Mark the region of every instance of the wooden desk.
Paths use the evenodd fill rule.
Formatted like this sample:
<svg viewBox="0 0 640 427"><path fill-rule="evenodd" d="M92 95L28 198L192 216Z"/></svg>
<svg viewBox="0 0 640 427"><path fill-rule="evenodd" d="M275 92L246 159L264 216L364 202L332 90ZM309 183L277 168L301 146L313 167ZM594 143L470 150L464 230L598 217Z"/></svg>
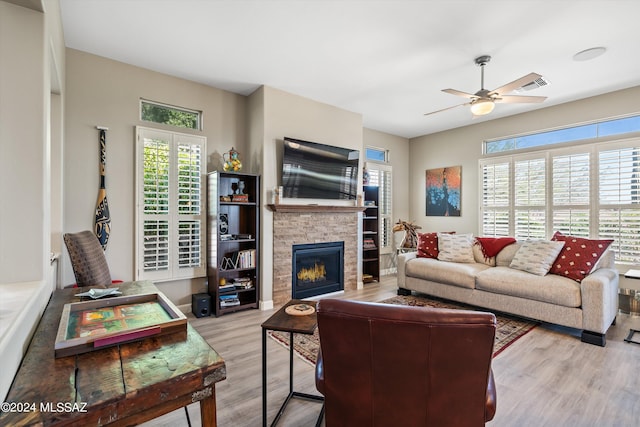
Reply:
<svg viewBox="0 0 640 427"><path fill-rule="evenodd" d="M5 402L16 402L15 408L24 412L4 412L0 414L0 425L132 425L141 423L199 401L203 426L216 426L215 383L226 379L226 363L189 324L186 332L149 338L139 341L68 357L54 359L54 344L62 309L65 303L80 301L73 295L89 289L77 288L55 291L41 319L7 397ZM126 295L158 291L151 282L132 282L116 285Z"/></svg>

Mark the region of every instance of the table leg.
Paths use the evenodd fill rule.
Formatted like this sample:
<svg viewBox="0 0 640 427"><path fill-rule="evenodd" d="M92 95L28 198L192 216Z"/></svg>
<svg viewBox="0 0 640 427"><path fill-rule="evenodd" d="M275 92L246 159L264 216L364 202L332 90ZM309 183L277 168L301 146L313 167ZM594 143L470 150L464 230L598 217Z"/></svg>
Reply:
<svg viewBox="0 0 640 427"><path fill-rule="evenodd" d="M215 394L215 384L211 385L212 391L211 396L201 400L200 402L201 422L202 427L217 427L216 399Z"/></svg>
<svg viewBox="0 0 640 427"><path fill-rule="evenodd" d="M289 374L290 382L290 388L289 393L292 394L293 392L293 368L294 346L294 336L293 332L290 332L290 361L289 368L290 376Z"/></svg>
<svg viewBox="0 0 640 427"><path fill-rule="evenodd" d="M266 343L267 334L266 329L262 328L262 389L263 423L263 427L267 427L267 372L266 349L267 341Z"/></svg>

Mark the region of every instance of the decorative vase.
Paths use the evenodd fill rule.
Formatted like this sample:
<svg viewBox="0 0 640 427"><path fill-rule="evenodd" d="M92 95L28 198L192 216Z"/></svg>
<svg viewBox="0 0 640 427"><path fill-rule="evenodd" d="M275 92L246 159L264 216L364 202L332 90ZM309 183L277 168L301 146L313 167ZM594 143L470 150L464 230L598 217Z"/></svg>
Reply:
<svg viewBox="0 0 640 427"><path fill-rule="evenodd" d="M224 159L223 168L224 171L230 171L237 172L241 170L242 164L240 160L240 156L238 151L236 151L233 147L228 152L223 154L223 161Z"/></svg>

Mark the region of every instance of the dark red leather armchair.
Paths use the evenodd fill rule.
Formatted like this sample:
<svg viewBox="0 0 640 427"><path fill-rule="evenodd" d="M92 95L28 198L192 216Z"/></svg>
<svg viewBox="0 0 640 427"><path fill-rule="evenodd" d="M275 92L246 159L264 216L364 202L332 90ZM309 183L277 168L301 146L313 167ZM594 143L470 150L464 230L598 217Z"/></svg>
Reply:
<svg viewBox="0 0 640 427"><path fill-rule="evenodd" d="M482 425L493 418L496 408L496 396L491 364L496 325L495 316L490 313L403 306L342 300L324 299L317 306L320 347L316 369L316 387L325 396L325 418L327 427L346 426L453 426L458 427Z"/></svg>

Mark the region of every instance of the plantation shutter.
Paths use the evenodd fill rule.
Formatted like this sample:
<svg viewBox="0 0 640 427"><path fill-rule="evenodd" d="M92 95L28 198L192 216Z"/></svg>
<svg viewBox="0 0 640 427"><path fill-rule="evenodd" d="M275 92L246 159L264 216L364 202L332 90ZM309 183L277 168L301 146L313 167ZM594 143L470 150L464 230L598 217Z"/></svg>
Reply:
<svg viewBox="0 0 640 427"><path fill-rule="evenodd" d="M559 231L565 234L588 238L590 234L589 226L590 222L590 153L573 154L554 156L552 160L553 188L552 204L553 210L553 230Z"/></svg>
<svg viewBox="0 0 640 427"><path fill-rule="evenodd" d="M519 160L514 163L514 185L515 207L515 237L522 240L532 238L540 239L545 237L546 219L546 194L545 190L546 182L546 178L545 157L523 160Z"/></svg>
<svg viewBox="0 0 640 427"><path fill-rule="evenodd" d="M379 207L380 253L389 253L393 252L393 225L392 221L393 217L392 208L392 169L391 165L367 162L367 168L369 175L369 185L378 186L379 190Z"/></svg>
<svg viewBox="0 0 640 427"><path fill-rule="evenodd" d="M206 153L206 138L146 128L137 127L136 162L137 199L136 280L168 280L205 276L204 256L204 153Z"/></svg>
<svg viewBox="0 0 640 427"><path fill-rule="evenodd" d="M640 234L640 144L635 146L599 152L599 202L598 209L599 223L598 234L600 238L611 239L615 240L611 247L617 254L617 260L629 263L638 263L640 259L640 242L638 238Z"/></svg>
<svg viewBox="0 0 640 427"><path fill-rule="evenodd" d="M499 163L487 163L481 164L482 200L481 202L482 234L486 236L511 236L509 222L510 192L510 170L508 161Z"/></svg>

